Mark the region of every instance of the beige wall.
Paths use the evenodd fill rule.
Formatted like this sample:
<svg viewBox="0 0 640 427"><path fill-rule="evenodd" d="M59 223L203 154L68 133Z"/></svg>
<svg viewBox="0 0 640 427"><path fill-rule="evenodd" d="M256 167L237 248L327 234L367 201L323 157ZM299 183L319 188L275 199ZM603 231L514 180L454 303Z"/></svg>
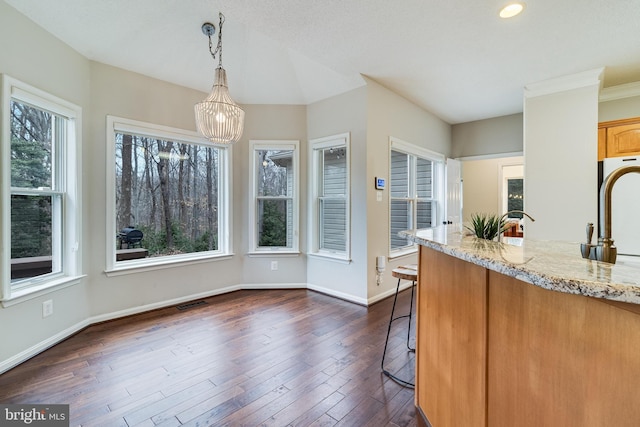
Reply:
<svg viewBox="0 0 640 427"><path fill-rule="evenodd" d="M367 162L366 181L362 192L366 195L367 213L366 211L367 227L365 231L368 241L366 252L368 297L371 301L394 292L397 281L391 275L391 270L402 264L417 263L416 254L388 260L382 286L377 286L375 274L375 258L380 255L389 256L389 190L384 190L381 203L377 201L374 180L376 176L389 179L389 137L394 137L415 145L441 154L447 158L451 153L451 126L437 117L371 80L367 79L368 96L367 101L367 147L366 156Z"/></svg>
<svg viewBox="0 0 640 427"><path fill-rule="evenodd" d="M245 105L245 127L242 140L234 145L233 189L235 202L233 207L234 227L234 251L242 257L242 283L246 285L255 285L277 283L299 284L304 285L306 281L306 263L307 241L307 210L305 209L307 197L307 155L306 106L298 105ZM250 192L249 173L250 161L249 140L300 140L300 175L300 203L299 242L301 254L296 256L284 256L270 255L248 256L249 246L249 238L247 234L249 217L249 209L253 208L249 201ZM273 260L278 261L278 270L273 272L269 266Z"/></svg>
<svg viewBox="0 0 640 427"><path fill-rule="evenodd" d="M508 153L508 154L521 153L523 150L523 114L514 114L511 115L453 125L451 132L451 157L458 158L477 156L501 154Z"/></svg>
<svg viewBox="0 0 640 427"><path fill-rule="evenodd" d="M504 210L501 206L500 181L502 166L511 165L523 164L524 160L522 156L514 157L495 158L479 160L463 161L462 166L463 192L463 223L469 223L471 214L476 213L483 213L502 214Z"/></svg>
<svg viewBox="0 0 640 427"><path fill-rule="evenodd" d="M92 143L87 149L89 160L88 186L93 189L88 200L92 225L88 237L90 243L88 273L91 280L91 297L92 315L97 316L130 311L135 309L177 299L228 290L247 283L305 282L303 257L285 258L277 273L267 269L268 259L246 257L247 234L248 185L249 154L247 146L249 138L260 139L278 138L303 139L305 135L304 107L278 106L251 106L246 109L246 127L243 137L232 149L232 212L243 212L243 215L233 215L233 246L236 256L227 259L110 277L103 275L106 261L105 235L106 189L104 180L106 165L106 114L195 131L193 107L205 94L100 63L91 63L92 86L91 121Z"/></svg>
<svg viewBox="0 0 640 427"><path fill-rule="evenodd" d="M87 60L0 1L0 71L50 93L80 105L83 109L83 148L82 173L84 220L81 247L85 277L80 284L46 294L10 307L0 307L0 324L21 326L5 330L0 348L0 372L34 354L90 323L200 296L237 289L241 286L280 284L304 285L306 281L305 257L246 257L249 155L247 146L249 139L295 139L301 141L301 161L306 157L306 106L256 105L246 106L246 125L243 137L232 151L232 212L242 212L233 219L233 246L236 255L229 259L108 277L104 273L106 262L106 195L105 171L108 166L106 159L106 114L195 131L192 105L204 98L206 94L103 64ZM54 315L42 320L42 302L47 299L54 300ZM306 197L306 171L304 163L301 172L301 201ZM268 267L271 259L279 259L279 270L272 272ZM301 227L306 226L306 211L301 208ZM306 250L306 241L303 235L300 246Z"/></svg>
<svg viewBox="0 0 640 427"><path fill-rule="evenodd" d="M573 241L578 242L584 240L584 226L589 222L597 222L597 154L598 84L595 77L590 85L543 95L525 97L525 135L524 146L525 168L525 210L537 220L528 226L528 237L536 239Z"/></svg>
<svg viewBox="0 0 640 427"><path fill-rule="evenodd" d="M367 226L366 175L366 153L367 149L366 120L366 107L367 87L364 86L343 94L311 104L307 107L307 122L308 140L350 132L350 158L351 202L350 211L351 225L351 263L311 256L307 259L307 281L312 288L340 297L344 297L363 304L367 304L366 279ZM309 157L311 153L307 152L307 164L310 164ZM308 228L304 231L308 234L312 231ZM308 211L308 203L304 205ZM307 180L309 175L307 170Z"/></svg>
<svg viewBox="0 0 640 427"><path fill-rule="evenodd" d="M598 108L598 121L600 122L616 120L635 117L640 117L640 96L635 96L604 102L600 102Z"/></svg>
<svg viewBox="0 0 640 427"><path fill-rule="evenodd" d="M416 262L416 255L405 256L388 262L381 286L377 286L375 274L375 257L381 255L389 257L389 209L388 192L384 190L382 202L377 202L374 181L375 176L389 178L389 137L392 136L439 153L447 157L450 153L450 125L370 79L366 78L366 86L338 96L312 104L308 108L308 129L309 139L351 131L351 227L352 262L348 264L319 258L309 257L307 264L307 277L310 284L338 296L342 293L354 295L363 303L372 303L388 295L395 290L395 281L391 276L391 270L397 265Z"/></svg>
<svg viewBox="0 0 640 427"><path fill-rule="evenodd" d="M198 297L237 289L243 286L266 287L272 284L298 286L309 285L326 292L365 304L393 292L393 284L388 267L383 287L376 287L373 279L376 255L388 254L388 198L381 203L374 200L373 176L388 176L389 135L450 156L450 126L417 106L371 81L361 88L306 106L246 105L246 125L243 137L232 149L232 167L233 257L226 259L108 277L104 273L106 265L106 194L105 172L109 165L106 158L106 116L111 115L194 131L193 108L206 94L103 64L87 60L0 1L0 71L83 107L83 154L82 158L83 236L81 244L84 278L79 285L48 293L10 307L0 307L0 324L21 326L6 329L0 349L0 372L53 344L90 323ZM301 256L247 257L247 213L251 203L248 197L249 139L293 139L301 141L301 229ZM346 264L307 257L307 220L308 140L345 132L351 133L352 263ZM42 302L47 299L54 301L54 315L42 320ZM275 258L279 261L279 271L272 272L268 267Z"/></svg>

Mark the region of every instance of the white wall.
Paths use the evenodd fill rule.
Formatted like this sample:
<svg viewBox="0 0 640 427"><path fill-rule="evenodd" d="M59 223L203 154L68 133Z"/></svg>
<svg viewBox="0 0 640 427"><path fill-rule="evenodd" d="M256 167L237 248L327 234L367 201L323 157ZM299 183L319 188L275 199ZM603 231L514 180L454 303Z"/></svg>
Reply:
<svg viewBox="0 0 640 427"><path fill-rule="evenodd" d="M84 58L17 12L5 3L0 1L0 73L6 74L82 107L85 120L89 110L90 78L90 62ZM67 330L84 321L89 315L88 280L82 280L81 284L67 288L8 307L0 307L0 324L3 328L0 349L0 372L38 351L41 347L53 344ZM46 319L42 319L42 301L53 298L54 304L54 314ZM86 233L90 226L85 204L83 231ZM83 161L83 171L89 171L86 161L87 155L85 151ZM86 145L89 138L89 132L85 129L83 136ZM91 191L84 185L83 193L85 197Z"/></svg>
<svg viewBox="0 0 640 427"><path fill-rule="evenodd" d="M366 104L367 88L364 86L343 94L311 104L307 108L307 122L308 140L349 132L350 136L351 186L351 263L324 258L309 256L307 260L307 281L312 288L362 304L367 304L366 270L367 266L367 224L366 173L367 169L366 158L367 145L366 124Z"/></svg>
<svg viewBox="0 0 640 427"><path fill-rule="evenodd" d="M524 116L525 210L536 219L527 229L529 238L548 240L582 241L584 237L584 224L597 221L597 140L599 71L592 71L556 80L533 85L525 93Z"/></svg>
<svg viewBox="0 0 640 427"><path fill-rule="evenodd" d="M519 153L523 151L523 115L521 113L511 115L464 123L452 125L451 134L451 157L456 158L507 153Z"/></svg>
<svg viewBox="0 0 640 427"><path fill-rule="evenodd" d="M451 155L451 126L434 115L394 93L372 80L367 79L367 130L366 157L367 161L366 180L362 192L366 195L367 213L366 211L367 225L365 232L367 239L366 271L367 291L369 301L374 301L394 292L397 281L391 275L392 269L403 264L417 263L417 255L415 254L388 260L382 285L377 286L375 257L379 255L389 256L389 190L384 190L381 203L377 201L374 180L376 176L389 179L389 137L394 137L441 154L447 157Z"/></svg>

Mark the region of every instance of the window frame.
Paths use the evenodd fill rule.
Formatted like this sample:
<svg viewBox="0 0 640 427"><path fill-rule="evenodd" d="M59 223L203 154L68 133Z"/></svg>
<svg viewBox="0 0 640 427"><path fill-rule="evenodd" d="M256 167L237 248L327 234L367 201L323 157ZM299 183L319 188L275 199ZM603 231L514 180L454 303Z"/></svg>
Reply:
<svg viewBox="0 0 640 427"><path fill-rule="evenodd" d="M299 243L299 212L300 200L299 196L300 180L300 140L250 140L249 145L249 168L250 172L249 181L249 191L251 207L249 210L249 224L248 228L249 232L249 255L300 254ZM258 151L264 151L267 150L289 150L293 151L292 157L293 161L293 185L291 197L258 196L258 185L257 180L259 175L257 171L257 157ZM292 247L281 246L275 247L259 246L258 228L258 200L287 200L292 199Z"/></svg>
<svg viewBox="0 0 640 427"><path fill-rule="evenodd" d="M310 215L309 228L309 255L345 262L351 262L351 161L350 134L349 132L310 140L309 161L311 165L309 169L309 183L310 187L309 196L309 211ZM319 211L320 205L320 198L327 198L320 195L320 185L322 181L319 157L323 150L332 148L337 149L346 148L345 158L346 166L346 193L343 197L345 201L345 252L332 251L320 248L321 230L321 220Z"/></svg>
<svg viewBox="0 0 640 427"><path fill-rule="evenodd" d="M408 181L408 197L394 197L391 193L391 178L389 180L388 204L389 208L388 241L389 259L415 253L418 247L417 243L411 243L398 248L391 248L392 238L391 234L392 226L391 209L393 201L405 200L411 204L411 226L410 230L415 231L417 227L417 216L418 202L430 202L435 215L429 228L435 227L444 216L444 198L445 192L444 187L445 183L444 174L445 157L441 154L404 141L394 137L389 137L389 176L391 177L392 165L392 151L399 152L409 156ZM417 193L417 158L432 161L432 198L419 197Z"/></svg>
<svg viewBox="0 0 640 427"><path fill-rule="evenodd" d="M196 132L177 128L108 115L106 119L107 123L106 130L106 228L105 240L106 248L106 264L105 273L110 276L168 268L178 265L185 265L206 262L216 259L228 259L233 255L231 234L232 220L230 212L232 190L231 185L232 167L231 169L232 145L216 144L209 141ZM207 251L123 261L116 262L116 249L113 236L117 236L116 221L116 187L115 183L116 143L116 133L127 133L154 138L209 147L219 148L219 184L218 193L218 249L214 251Z"/></svg>
<svg viewBox="0 0 640 427"><path fill-rule="evenodd" d="M0 281L3 285L0 289L0 299L5 307L48 293L54 290L80 283L82 275L81 239L82 223L82 183L79 178L81 169L82 121L82 108L74 104L6 75L2 75L2 92L0 150L0 241L2 245L0 252ZM61 122L66 127L56 130L52 140L53 188L47 189L20 189L11 187L11 101L24 104L62 118ZM13 194L20 195L51 196L58 212L57 218L52 218L52 266L59 265L59 271L45 274L11 283L11 198Z"/></svg>

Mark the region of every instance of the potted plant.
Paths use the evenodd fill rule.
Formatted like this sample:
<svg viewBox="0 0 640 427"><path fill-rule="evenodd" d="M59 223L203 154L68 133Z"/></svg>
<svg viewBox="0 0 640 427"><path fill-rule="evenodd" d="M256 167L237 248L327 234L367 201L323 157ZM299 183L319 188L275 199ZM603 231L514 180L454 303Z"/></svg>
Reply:
<svg viewBox="0 0 640 427"><path fill-rule="evenodd" d="M497 214L475 213L471 214L471 226L464 226L469 230L477 237L488 240L493 240L501 233L505 231L507 222Z"/></svg>

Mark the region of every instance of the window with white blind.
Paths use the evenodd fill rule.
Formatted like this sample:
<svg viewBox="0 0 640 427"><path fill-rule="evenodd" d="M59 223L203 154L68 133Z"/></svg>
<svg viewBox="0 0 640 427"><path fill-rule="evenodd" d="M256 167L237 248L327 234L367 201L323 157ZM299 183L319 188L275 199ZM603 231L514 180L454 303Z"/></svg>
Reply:
<svg viewBox="0 0 640 427"><path fill-rule="evenodd" d="M440 185L444 158L440 155L391 137L389 189L390 193L390 254L396 254L410 250L414 250L415 246L406 239L398 236L398 232L405 230L413 230L435 226L441 214L442 203Z"/></svg>
<svg viewBox="0 0 640 427"><path fill-rule="evenodd" d="M299 141L251 141L251 193L254 205L249 215L250 231L250 247L252 252L259 253L271 253L275 252L286 253L299 251L298 236L298 210Z"/></svg>
<svg viewBox="0 0 640 427"><path fill-rule="evenodd" d="M350 187L349 134L342 134L311 141L312 153L312 224L311 253L342 259L350 259Z"/></svg>

